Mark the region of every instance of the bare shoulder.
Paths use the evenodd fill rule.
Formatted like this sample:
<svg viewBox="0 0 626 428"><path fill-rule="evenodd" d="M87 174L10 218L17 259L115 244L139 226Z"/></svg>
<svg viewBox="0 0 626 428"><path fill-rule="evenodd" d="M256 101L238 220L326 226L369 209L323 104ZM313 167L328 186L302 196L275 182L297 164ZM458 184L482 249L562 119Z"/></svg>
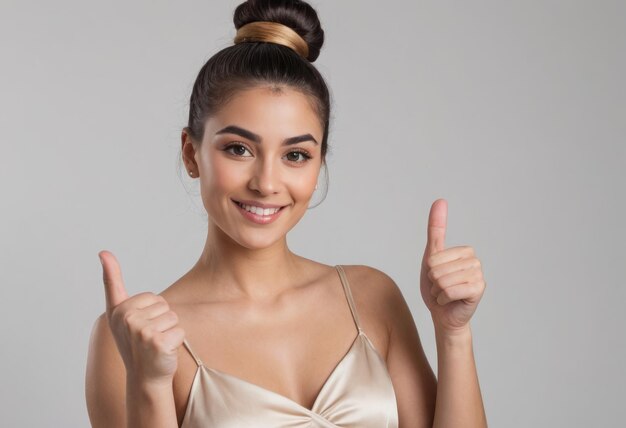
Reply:
<svg viewBox="0 0 626 428"><path fill-rule="evenodd" d="M89 344L85 383L85 394L89 418L93 427L104 427L111 426L126 427L125 412L125 390L126 374L124 365L108 323L106 313L102 313L95 321L92 328Z"/></svg>
<svg viewBox="0 0 626 428"><path fill-rule="evenodd" d="M379 269L368 265L342 265L349 280L353 294L357 294L363 301L375 303L378 308L385 311L385 314L391 314L398 303L404 300L401 290L393 278L386 273Z"/></svg>
<svg viewBox="0 0 626 428"><path fill-rule="evenodd" d="M346 275L349 279L355 300L360 312L364 312L371 328L377 323L386 325L385 358L397 399L400 426L428 427L433 423L436 388L436 378L423 349L417 328L408 304L396 282L387 274L376 268L364 265L350 265L345 267Z"/></svg>
<svg viewBox="0 0 626 428"><path fill-rule="evenodd" d="M369 328L381 337L380 333L376 333L376 325L385 324L384 356L397 398L400 426L408 425L415 426L432 426L435 405L436 379L424 352L413 316L400 288L390 276L376 268L362 265L344 266L360 315L365 314L363 325L368 323Z"/></svg>
<svg viewBox="0 0 626 428"><path fill-rule="evenodd" d="M344 268L356 306L364 328L369 337L370 332L374 335L378 335L380 344L381 354L386 357L391 333L398 306L405 302L401 291L394 279L380 269L366 265L340 265Z"/></svg>

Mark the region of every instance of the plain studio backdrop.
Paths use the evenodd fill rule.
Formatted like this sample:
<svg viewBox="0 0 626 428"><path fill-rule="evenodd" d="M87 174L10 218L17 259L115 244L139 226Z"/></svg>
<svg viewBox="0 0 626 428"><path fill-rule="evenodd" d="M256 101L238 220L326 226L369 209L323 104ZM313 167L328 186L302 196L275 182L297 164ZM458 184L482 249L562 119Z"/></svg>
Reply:
<svg viewBox="0 0 626 428"><path fill-rule="evenodd" d="M626 375L625 312L626 104L626 3L618 1L347 1L313 0L327 37L316 65L329 82L334 106L330 137L328 197L308 212L287 237L294 252L327 264L367 264L383 270L397 282L410 306L433 370L437 367L433 324L419 292L419 275L430 205L440 196L449 203L447 246L472 245L483 265L487 288L472 321L476 362L490 427L616 427L625 420ZM198 70L213 53L231 44L235 33L231 17L239 1L2 1L0 8L0 105L2 213L1 231L1 425L8 427L88 427L84 382L89 337L94 320L106 308L98 251L108 249L118 257L129 293L160 292L195 264L205 242L206 220L196 181L178 172L181 128L186 125L189 95Z"/></svg>

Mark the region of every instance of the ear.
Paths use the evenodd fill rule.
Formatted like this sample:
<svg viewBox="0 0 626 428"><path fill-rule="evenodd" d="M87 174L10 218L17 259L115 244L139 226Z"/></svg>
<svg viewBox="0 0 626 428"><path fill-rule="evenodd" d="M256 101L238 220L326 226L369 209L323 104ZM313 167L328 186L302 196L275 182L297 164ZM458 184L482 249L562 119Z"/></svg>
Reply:
<svg viewBox="0 0 626 428"><path fill-rule="evenodd" d="M188 128L184 128L181 133L181 154L185 167L189 170L197 171L198 169L197 164L195 160L195 156L196 148L195 143L193 139L189 133Z"/></svg>

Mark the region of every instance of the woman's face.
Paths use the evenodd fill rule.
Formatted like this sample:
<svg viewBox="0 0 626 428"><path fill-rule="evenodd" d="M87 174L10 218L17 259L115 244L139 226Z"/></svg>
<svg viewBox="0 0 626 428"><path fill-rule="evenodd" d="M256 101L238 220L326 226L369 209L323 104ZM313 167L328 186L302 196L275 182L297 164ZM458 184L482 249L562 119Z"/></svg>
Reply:
<svg viewBox="0 0 626 428"><path fill-rule="evenodd" d="M198 168L202 199L210 221L239 244L250 249L267 247L283 238L286 234L305 214L316 185L321 165L321 145L323 131L319 119L306 96L288 87L282 87L280 91L265 86L239 92L214 116L207 120L202 143L193 156ZM274 208L260 212L260 205L281 207L279 213L273 214ZM237 203L242 201L257 208L244 208Z"/></svg>

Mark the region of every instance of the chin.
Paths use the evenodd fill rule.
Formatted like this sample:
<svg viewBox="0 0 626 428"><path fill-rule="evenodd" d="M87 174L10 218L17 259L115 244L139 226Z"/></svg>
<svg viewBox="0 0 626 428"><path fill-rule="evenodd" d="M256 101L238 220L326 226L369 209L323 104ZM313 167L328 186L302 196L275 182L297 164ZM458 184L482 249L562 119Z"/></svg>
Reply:
<svg viewBox="0 0 626 428"><path fill-rule="evenodd" d="M223 222L218 220L213 216L213 223L222 233L230 238L234 242L241 246L250 250L255 250L268 248L277 244L286 239L287 232L293 228L301 219L305 212L293 211L293 205L288 210L284 212L285 217L276 219L277 222L284 222L283 224L275 223L264 225L257 225L249 222L243 218L239 219L240 213L234 212L235 219L227 219ZM222 215L221 219L226 219Z"/></svg>
<svg viewBox="0 0 626 428"><path fill-rule="evenodd" d="M247 239L238 239L237 241L241 246L246 248L250 250L258 250L268 248L274 245L279 242L281 237L273 239L269 236L265 238L261 236L252 236Z"/></svg>

